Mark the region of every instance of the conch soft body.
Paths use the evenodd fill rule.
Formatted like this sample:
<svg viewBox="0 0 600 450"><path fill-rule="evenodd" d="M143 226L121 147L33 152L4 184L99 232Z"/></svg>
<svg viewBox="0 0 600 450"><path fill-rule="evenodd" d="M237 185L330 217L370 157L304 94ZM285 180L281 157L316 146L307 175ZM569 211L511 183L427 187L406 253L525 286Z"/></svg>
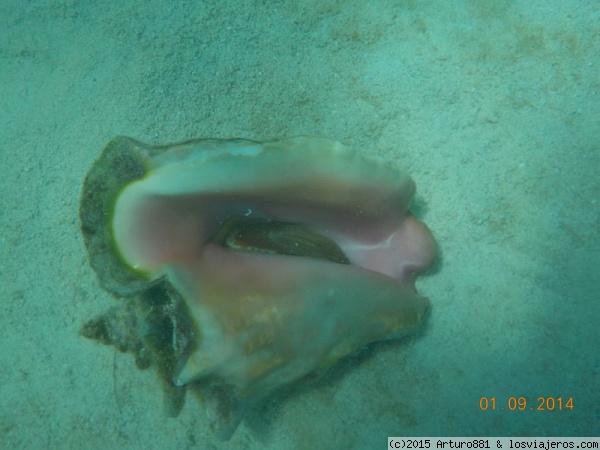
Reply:
<svg viewBox="0 0 600 450"><path fill-rule="evenodd" d="M408 174L378 158L364 155L349 146L329 139L301 137L269 141L199 139L166 146L152 146L121 136L110 142L85 179L80 208L82 228L91 263L105 289L129 303L87 323L81 333L135 354L139 366L157 365L171 396L171 414L181 408L186 387L200 393L208 408L212 426L221 437L228 438L241 420L244 405L263 398L273 391L320 369L374 341L404 336L422 323L429 302L414 289L415 275L432 264L436 248L430 231L407 212L416 187Z"/></svg>

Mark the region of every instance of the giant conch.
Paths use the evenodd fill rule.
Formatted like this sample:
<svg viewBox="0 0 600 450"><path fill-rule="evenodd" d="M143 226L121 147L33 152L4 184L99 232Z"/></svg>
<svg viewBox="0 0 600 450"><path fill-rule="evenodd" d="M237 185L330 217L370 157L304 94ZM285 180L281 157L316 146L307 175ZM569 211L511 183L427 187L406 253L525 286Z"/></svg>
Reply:
<svg viewBox="0 0 600 450"><path fill-rule="evenodd" d="M183 405L186 389L197 393L208 411L209 425L221 438L229 439L250 406L280 389L323 369L372 342L403 336L420 326L428 309L428 301L415 290L415 276L433 263L435 244L430 231L407 211L416 186L408 174L379 158L366 155L340 142L323 138L297 137L263 142L241 139L197 139L166 146L148 145L128 137L117 137L108 144L85 178L80 205L81 228L91 264L103 288L121 301L113 309L83 325L82 334L134 354L139 368L156 367L164 383L167 412L175 417Z"/></svg>

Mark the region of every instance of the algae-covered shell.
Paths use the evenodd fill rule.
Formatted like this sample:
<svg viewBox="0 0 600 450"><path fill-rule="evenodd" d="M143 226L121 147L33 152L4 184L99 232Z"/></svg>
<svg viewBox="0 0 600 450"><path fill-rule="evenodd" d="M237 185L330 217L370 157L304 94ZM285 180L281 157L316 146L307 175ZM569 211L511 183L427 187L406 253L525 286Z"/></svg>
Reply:
<svg viewBox="0 0 600 450"><path fill-rule="evenodd" d="M429 303L414 290L415 275L432 263L435 249L430 231L407 212L416 185L404 171L338 142L322 138L300 137L269 141L199 139L166 146L151 146L122 136L110 142L85 179L81 203L82 230L92 265L103 287L116 296L134 299L141 335L114 332L113 336L126 336L134 343L121 346L148 350L170 388L190 386L201 390L208 405L213 405L213 425L224 438L234 430L241 415L235 413L241 403L260 399L278 388L295 381L373 341L404 335L421 324ZM146 311L164 311L158 319ZM119 321L112 321L107 328L117 330Z"/></svg>

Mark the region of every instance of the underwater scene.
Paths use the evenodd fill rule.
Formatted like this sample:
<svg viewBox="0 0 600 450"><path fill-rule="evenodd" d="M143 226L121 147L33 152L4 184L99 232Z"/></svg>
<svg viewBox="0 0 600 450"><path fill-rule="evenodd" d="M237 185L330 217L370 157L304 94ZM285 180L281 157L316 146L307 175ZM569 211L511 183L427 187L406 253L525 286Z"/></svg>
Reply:
<svg viewBox="0 0 600 450"><path fill-rule="evenodd" d="M597 1L553 0L198 1L194 2L144 1L10 0L0 3L0 169L0 449L257 449L386 448L389 437L474 436L539 437L599 436L600 432L600 9Z"/></svg>

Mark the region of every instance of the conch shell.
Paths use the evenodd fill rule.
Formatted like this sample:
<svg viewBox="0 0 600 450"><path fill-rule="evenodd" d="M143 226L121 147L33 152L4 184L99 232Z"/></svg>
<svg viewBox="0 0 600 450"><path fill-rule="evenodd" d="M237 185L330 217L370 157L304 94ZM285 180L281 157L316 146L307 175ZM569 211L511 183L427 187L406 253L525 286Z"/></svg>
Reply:
<svg viewBox="0 0 600 450"><path fill-rule="evenodd" d="M299 137L270 141L199 139L166 146L152 146L121 136L110 142L85 178L80 211L83 233L90 260L104 288L117 297L128 297L126 304L85 325L81 334L135 353L139 367L156 366L165 381L171 415L178 414L186 387L200 393L207 406L212 426L221 437L228 438L241 420L244 405L263 398L277 389L325 367L373 341L403 336L420 325L428 308L428 301L414 290L415 275L432 264L436 248L430 231L407 212L416 185L404 171L330 139Z"/></svg>

